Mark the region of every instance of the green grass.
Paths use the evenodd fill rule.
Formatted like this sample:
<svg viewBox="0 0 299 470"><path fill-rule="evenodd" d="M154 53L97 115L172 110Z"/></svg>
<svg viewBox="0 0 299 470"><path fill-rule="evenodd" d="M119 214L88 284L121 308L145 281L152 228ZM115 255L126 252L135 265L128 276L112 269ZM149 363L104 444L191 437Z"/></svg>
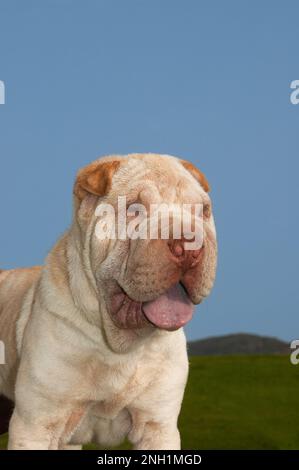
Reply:
<svg viewBox="0 0 299 470"><path fill-rule="evenodd" d="M182 447L189 449L299 449L299 367L291 364L288 356L224 356L220 357L192 357L189 380L185 396L179 425L182 436Z"/></svg>
<svg viewBox="0 0 299 470"><path fill-rule="evenodd" d="M182 437L182 447L186 449L299 449L299 366L291 365L288 356L224 356L220 357L191 357L190 362L190 373L179 423ZM6 435L0 438L0 448L6 446ZM124 449L129 447L125 444L120 448ZM87 448L97 448L92 445Z"/></svg>

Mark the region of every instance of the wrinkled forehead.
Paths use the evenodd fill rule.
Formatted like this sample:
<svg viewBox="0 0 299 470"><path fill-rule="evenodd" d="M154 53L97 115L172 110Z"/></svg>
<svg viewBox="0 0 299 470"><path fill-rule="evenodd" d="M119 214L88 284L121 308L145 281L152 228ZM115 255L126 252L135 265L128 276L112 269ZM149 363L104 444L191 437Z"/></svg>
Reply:
<svg viewBox="0 0 299 470"><path fill-rule="evenodd" d="M108 199L114 202L118 196L126 196L129 203L138 201L144 204L165 202L174 203L203 203L209 200L208 194L203 190L198 182L182 165L179 159L165 155L161 156L155 155L154 158L150 155L143 155L142 157L136 156L130 156L126 158L113 178L112 184Z"/></svg>

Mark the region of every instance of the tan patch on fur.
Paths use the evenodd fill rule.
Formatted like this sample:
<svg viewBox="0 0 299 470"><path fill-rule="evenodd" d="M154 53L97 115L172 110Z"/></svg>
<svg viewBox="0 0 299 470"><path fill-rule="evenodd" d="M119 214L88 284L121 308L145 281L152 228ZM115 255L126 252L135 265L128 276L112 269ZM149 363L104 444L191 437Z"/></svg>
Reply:
<svg viewBox="0 0 299 470"><path fill-rule="evenodd" d="M186 170L190 172L195 179L200 183L203 189L207 192L211 191L210 190L210 186L204 174L191 163L187 161L183 160L182 159L182 164Z"/></svg>
<svg viewBox="0 0 299 470"><path fill-rule="evenodd" d="M115 172L119 167L121 161L105 161L107 162L96 161L84 168L79 171L75 184L74 189L74 193L81 202L87 194L92 194L98 196L104 196L108 192L111 187L112 178Z"/></svg>
<svg viewBox="0 0 299 470"><path fill-rule="evenodd" d="M64 430L64 436L68 436L73 433L79 424L85 412L85 407L82 406L77 409L73 411L69 417Z"/></svg>

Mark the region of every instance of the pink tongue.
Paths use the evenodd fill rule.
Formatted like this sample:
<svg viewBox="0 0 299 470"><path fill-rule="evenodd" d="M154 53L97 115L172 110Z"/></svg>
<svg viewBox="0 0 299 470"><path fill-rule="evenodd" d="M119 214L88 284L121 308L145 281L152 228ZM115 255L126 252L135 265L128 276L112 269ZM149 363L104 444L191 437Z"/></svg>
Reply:
<svg viewBox="0 0 299 470"><path fill-rule="evenodd" d="M143 303L143 311L148 320L156 326L163 329L170 330L175 330L183 326L192 318L193 310L193 304L187 296L183 288L180 284L176 284L159 297L153 301Z"/></svg>

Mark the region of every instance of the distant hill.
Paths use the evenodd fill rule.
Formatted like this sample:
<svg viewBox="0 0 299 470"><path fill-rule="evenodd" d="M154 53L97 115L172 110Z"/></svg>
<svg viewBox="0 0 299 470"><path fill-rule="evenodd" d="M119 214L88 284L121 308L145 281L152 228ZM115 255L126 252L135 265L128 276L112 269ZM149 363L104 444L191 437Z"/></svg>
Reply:
<svg viewBox="0 0 299 470"><path fill-rule="evenodd" d="M188 343L188 353L190 356L201 355L218 355L241 354L261 354L265 355L270 354L290 354L290 348L289 344L276 338L270 337L260 336L252 334L239 333L237 334L233 334L215 337L210 337L205 339L194 341Z"/></svg>

